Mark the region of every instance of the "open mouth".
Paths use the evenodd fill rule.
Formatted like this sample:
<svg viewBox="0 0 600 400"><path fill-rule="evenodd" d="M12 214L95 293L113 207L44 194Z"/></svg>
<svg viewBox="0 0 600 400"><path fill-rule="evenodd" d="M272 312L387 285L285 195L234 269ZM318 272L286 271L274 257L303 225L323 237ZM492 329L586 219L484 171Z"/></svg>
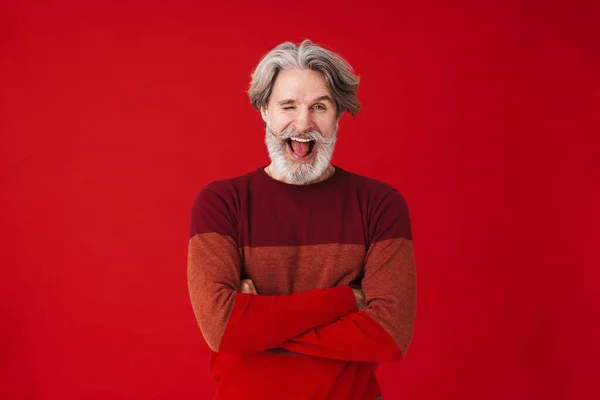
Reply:
<svg viewBox="0 0 600 400"><path fill-rule="evenodd" d="M292 153L299 158L303 158L309 156L312 152L314 148L315 140L299 138L291 138L286 141Z"/></svg>

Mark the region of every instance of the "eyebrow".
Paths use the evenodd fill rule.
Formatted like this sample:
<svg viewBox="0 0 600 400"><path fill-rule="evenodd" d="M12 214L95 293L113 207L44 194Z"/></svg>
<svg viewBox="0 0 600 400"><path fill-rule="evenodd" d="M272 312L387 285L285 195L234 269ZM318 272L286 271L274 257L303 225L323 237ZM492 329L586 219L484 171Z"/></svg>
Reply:
<svg viewBox="0 0 600 400"><path fill-rule="evenodd" d="M333 104L333 101L329 95L324 95L319 97L312 101L312 103L314 103L322 101L327 101ZM284 99L286 100L279 101L278 104L280 106L291 104L295 104L295 101L292 99Z"/></svg>

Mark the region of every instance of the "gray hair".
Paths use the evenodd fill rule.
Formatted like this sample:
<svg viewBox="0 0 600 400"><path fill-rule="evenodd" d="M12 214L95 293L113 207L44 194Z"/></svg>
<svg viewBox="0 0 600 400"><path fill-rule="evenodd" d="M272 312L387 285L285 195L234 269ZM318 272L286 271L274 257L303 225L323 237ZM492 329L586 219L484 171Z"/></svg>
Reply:
<svg viewBox="0 0 600 400"><path fill-rule="evenodd" d="M268 104L274 83L280 71L290 69L310 69L323 74L327 85L333 96L336 107L337 118L341 116L344 111L348 111L353 115L357 114L360 108L356 95L359 79L354 73L352 68L348 62L338 55L313 43L309 40L305 40L298 46L290 42L283 42L274 48L262 58L252 75L251 83L248 92L252 106L256 109L260 109Z"/></svg>

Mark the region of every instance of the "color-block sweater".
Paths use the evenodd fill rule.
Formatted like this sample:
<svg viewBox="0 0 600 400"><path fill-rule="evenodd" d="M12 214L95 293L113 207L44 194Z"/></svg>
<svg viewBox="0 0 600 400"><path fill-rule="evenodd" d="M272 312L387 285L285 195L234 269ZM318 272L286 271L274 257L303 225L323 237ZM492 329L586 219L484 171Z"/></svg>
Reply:
<svg viewBox="0 0 600 400"><path fill-rule="evenodd" d="M325 181L305 186L287 184L271 178L261 168L240 177L212 182L201 190L193 205L188 258L188 285L192 306L202 334L211 350L210 370L217 383L215 399L229 400L314 399L373 400L382 394L375 375L378 362L402 360L412 338L416 301L416 278L410 221L407 206L401 194L393 186L337 168L335 174ZM241 281L248 277L254 282L259 295L241 293ZM363 289L366 307L359 312L352 287Z"/></svg>

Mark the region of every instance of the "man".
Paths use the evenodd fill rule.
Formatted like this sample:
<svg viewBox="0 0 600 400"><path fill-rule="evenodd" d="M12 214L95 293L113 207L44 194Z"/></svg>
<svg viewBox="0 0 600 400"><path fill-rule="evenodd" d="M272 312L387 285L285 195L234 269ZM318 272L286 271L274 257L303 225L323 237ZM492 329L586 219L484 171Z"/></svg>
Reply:
<svg viewBox="0 0 600 400"><path fill-rule="evenodd" d="M271 163L243 176L214 182L202 189L193 205L189 246L188 279L191 302L201 331L211 350L211 371L218 384L215 399L319 399L374 400L382 397L375 373L378 362L402 360L411 341L415 314L416 282L410 220L405 200L396 189L384 183L352 173L330 163L336 140L339 119L344 112L357 113L359 106L356 96L358 80L348 63L337 55L306 40L299 47L289 42L276 47L261 60L253 74L249 92L251 104L261 113L266 129L265 139Z"/></svg>

